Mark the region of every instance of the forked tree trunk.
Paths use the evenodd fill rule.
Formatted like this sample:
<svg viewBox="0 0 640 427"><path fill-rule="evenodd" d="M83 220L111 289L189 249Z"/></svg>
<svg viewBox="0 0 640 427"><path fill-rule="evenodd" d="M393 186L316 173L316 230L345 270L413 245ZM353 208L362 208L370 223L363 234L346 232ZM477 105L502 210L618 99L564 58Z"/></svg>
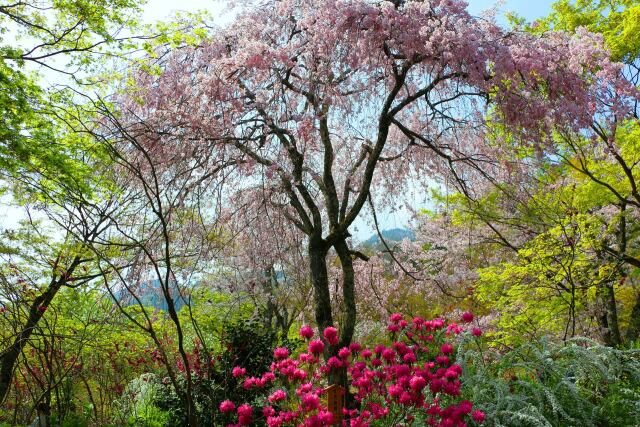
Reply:
<svg viewBox="0 0 640 427"><path fill-rule="evenodd" d="M264 282L263 287L267 294L267 300L264 308L264 312L262 316L265 327L274 329L280 331L283 337L287 337L290 327L289 313L286 307L280 307L276 301L277 299L277 290L279 286L276 269L272 264L269 268L264 269L263 275Z"/></svg>
<svg viewBox="0 0 640 427"><path fill-rule="evenodd" d="M350 344L354 333L356 318L355 287L355 276L351 252L345 239L340 239L333 246L339 258L342 272L343 302L343 310L341 317L339 344L335 346L327 345L324 355L326 359L337 354L339 349ZM331 310L331 305L327 264L327 253L329 248L323 241L311 239L309 246L310 275L314 290L315 304L315 317L320 331L329 326L333 326L333 318ZM329 384L338 384L348 390L346 368L333 370L329 377ZM347 395L347 405L351 399Z"/></svg>
<svg viewBox="0 0 640 427"><path fill-rule="evenodd" d="M356 304L355 275L352 255L346 240L339 240L334 246L340 260L342 272L343 296L344 311L340 331L340 340L338 348L346 347L352 342L356 321ZM345 401L347 408L353 408L355 403L354 397L350 391L347 375L347 368L344 367L338 370L334 383L341 385L346 392Z"/></svg>

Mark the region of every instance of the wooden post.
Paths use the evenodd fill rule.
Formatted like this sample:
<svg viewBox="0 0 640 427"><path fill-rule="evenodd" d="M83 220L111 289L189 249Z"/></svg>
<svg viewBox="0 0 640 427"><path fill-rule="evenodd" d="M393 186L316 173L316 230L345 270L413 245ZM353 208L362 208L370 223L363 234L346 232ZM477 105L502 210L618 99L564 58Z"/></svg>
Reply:
<svg viewBox="0 0 640 427"><path fill-rule="evenodd" d="M327 396L327 407L329 411L333 414L333 425L341 425L343 418L343 409L345 406L345 391L343 387L337 384L333 384L323 390Z"/></svg>

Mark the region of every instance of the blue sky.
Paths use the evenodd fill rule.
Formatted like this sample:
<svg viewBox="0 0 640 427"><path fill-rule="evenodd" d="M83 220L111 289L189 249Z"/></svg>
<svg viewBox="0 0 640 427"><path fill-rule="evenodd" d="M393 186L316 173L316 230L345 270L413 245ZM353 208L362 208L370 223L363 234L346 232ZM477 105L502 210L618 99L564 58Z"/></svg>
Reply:
<svg viewBox="0 0 640 427"><path fill-rule="evenodd" d="M148 0L147 4L144 8L144 17L146 21L150 22L163 19L170 15L177 10L194 12L195 11L205 9L211 12L214 17L219 16L226 2L219 0L184 0L177 2L174 0ZM552 0L504 0L499 8L500 12L515 12L531 20L541 17L547 14L551 9ZM475 15L494 6L498 0L467 0L469 4L469 10Z"/></svg>
<svg viewBox="0 0 640 427"><path fill-rule="evenodd" d="M551 10L551 4L555 1L549 0L507 0L498 8L502 12L514 12L525 17L529 20L534 20L537 18L547 15ZM477 14L481 11L490 8L497 3L495 0L467 0L469 4L469 9L473 14Z"/></svg>

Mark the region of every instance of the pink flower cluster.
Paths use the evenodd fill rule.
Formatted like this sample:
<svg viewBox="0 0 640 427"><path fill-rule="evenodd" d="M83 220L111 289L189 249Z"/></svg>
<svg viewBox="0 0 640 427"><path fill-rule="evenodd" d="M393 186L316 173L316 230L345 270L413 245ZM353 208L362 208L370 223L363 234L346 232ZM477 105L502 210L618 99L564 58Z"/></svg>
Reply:
<svg viewBox="0 0 640 427"><path fill-rule="evenodd" d="M456 347L446 339L463 332L463 328L455 324L446 325L442 319L427 320L417 317L408 322L401 314L392 314L389 326L393 340L390 345L378 345L368 348L356 343L338 350L336 354L323 362L320 357L325 348L323 340L313 340L314 332L308 325L301 328L300 335L308 341L307 351L293 357L287 349L277 348L274 352L274 360L269 371L260 378L245 378L241 368L234 369L234 375L246 386L266 387L268 405L262 408L261 414L269 427L289 426L331 426L335 415L329 411L324 401L324 391L329 374L338 369L346 369L351 391L359 409L343 409L343 426L361 427L392 420L396 423L411 423L418 416L431 426L466 426L468 422L483 423L485 416L482 411L474 410L472 402L461 397L461 367L452 362ZM244 404L237 406L228 400L220 403L220 412L228 414L237 413L237 423L231 426L247 425L256 420L251 406ZM330 326L321 334L330 344L337 343L338 331ZM461 320L465 323L473 322L472 313L464 313ZM481 329L470 327L469 332L475 336L481 335ZM276 386L267 390L272 384Z"/></svg>

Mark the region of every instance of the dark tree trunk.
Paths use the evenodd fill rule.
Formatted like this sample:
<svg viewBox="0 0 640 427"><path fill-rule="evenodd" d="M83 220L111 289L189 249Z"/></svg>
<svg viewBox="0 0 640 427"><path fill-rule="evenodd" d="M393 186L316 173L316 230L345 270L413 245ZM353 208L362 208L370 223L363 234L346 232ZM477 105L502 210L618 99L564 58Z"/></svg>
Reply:
<svg viewBox="0 0 640 427"><path fill-rule="evenodd" d="M605 345L612 347L618 347L621 343L621 338L618 321L617 307L613 285L610 281L598 285L596 289L596 297L598 308L598 313L597 317L602 339Z"/></svg>
<svg viewBox="0 0 640 427"><path fill-rule="evenodd" d="M186 389L184 390L183 397L185 408L187 411L187 419L189 427L198 427L199 423L196 405L193 394L193 381L190 362L184 347L184 335L176 309L174 300L170 292L170 280L165 280L166 285L161 287L168 307L168 313L176 328L176 332L178 337L178 350L185 368Z"/></svg>
<svg viewBox="0 0 640 427"><path fill-rule="evenodd" d="M353 337L356 321L356 303L355 280L355 275L352 255L346 240L339 240L334 246L340 260L342 272L343 286L343 296L344 312L343 319L340 330L340 342L338 348L345 347L351 343ZM354 408L356 402L348 384L347 371L346 366L338 371L334 382L342 386L346 392L345 401L347 408Z"/></svg>
<svg viewBox="0 0 640 427"><path fill-rule="evenodd" d="M52 301L60 289L67 284L69 279L74 273L77 267L83 262L77 255L62 273L60 273L59 257L56 261L53 270L52 278L46 290L34 299L30 306L28 318L21 330L17 335L12 345L0 354L0 403L4 402L8 394L13 376L14 370L19 357L31 336L34 330Z"/></svg>
<svg viewBox="0 0 640 427"><path fill-rule="evenodd" d="M328 250L326 243L319 238L312 237L310 241L308 250L309 254L310 276L314 292L315 306L315 317L318 327L321 331L330 326L333 326L333 321L329 288L329 282L326 257Z"/></svg>
<svg viewBox="0 0 640 427"><path fill-rule="evenodd" d="M37 416L38 422L37 427L50 427L50 418L51 413L50 408L50 395L44 401L38 404L37 409Z"/></svg>
<svg viewBox="0 0 640 427"><path fill-rule="evenodd" d="M28 319L10 347L3 351L0 357L0 403L4 402L9 391L15 367L21 353L31 336L38 323L45 313L41 307L47 308L63 284L62 280L52 280L45 292L34 299L30 307Z"/></svg>
<svg viewBox="0 0 640 427"><path fill-rule="evenodd" d="M340 260L343 278L343 297L344 311L340 328L340 340L339 347L349 346L353 337L356 320L355 285L355 276L351 252L345 240L340 240L333 245Z"/></svg>
<svg viewBox="0 0 640 427"><path fill-rule="evenodd" d="M333 321L329 288L329 282L326 259L328 248L325 243L312 240L309 245L310 265L310 275L314 290L316 324L317 322L320 332L329 326L333 326ZM327 344L324 354L325 359L336 355L341 345L348 345L353 334L353 324L349 327L349 322L355 322L355 303L347 305L345 301L345 307L349 306L353 309L351 313L345 313L345 325L340 325L341 333L339 344L335 346ZM328 376L329 384L338 384L344 387L348 391L347 382L347 374L346 369L339 369L334 371ZM347 295L353 295L353 267L349 258L347 271L350 267L351 273L344 277L350 277L351 284L346 285L352 291L347 291ZM343 246L340 247L343 254ZM342 262L342 257L339 255Z"/></svg>
<svg viewBox="0 0 640 427"><path fill-rule="evenodd" d="M612 283L608 283L606 287L607 301L607 309L608 319L612 337L612 342L614 346L620 346L622 342L618 319L617 304L616 300L615 291Z"/></svg>

